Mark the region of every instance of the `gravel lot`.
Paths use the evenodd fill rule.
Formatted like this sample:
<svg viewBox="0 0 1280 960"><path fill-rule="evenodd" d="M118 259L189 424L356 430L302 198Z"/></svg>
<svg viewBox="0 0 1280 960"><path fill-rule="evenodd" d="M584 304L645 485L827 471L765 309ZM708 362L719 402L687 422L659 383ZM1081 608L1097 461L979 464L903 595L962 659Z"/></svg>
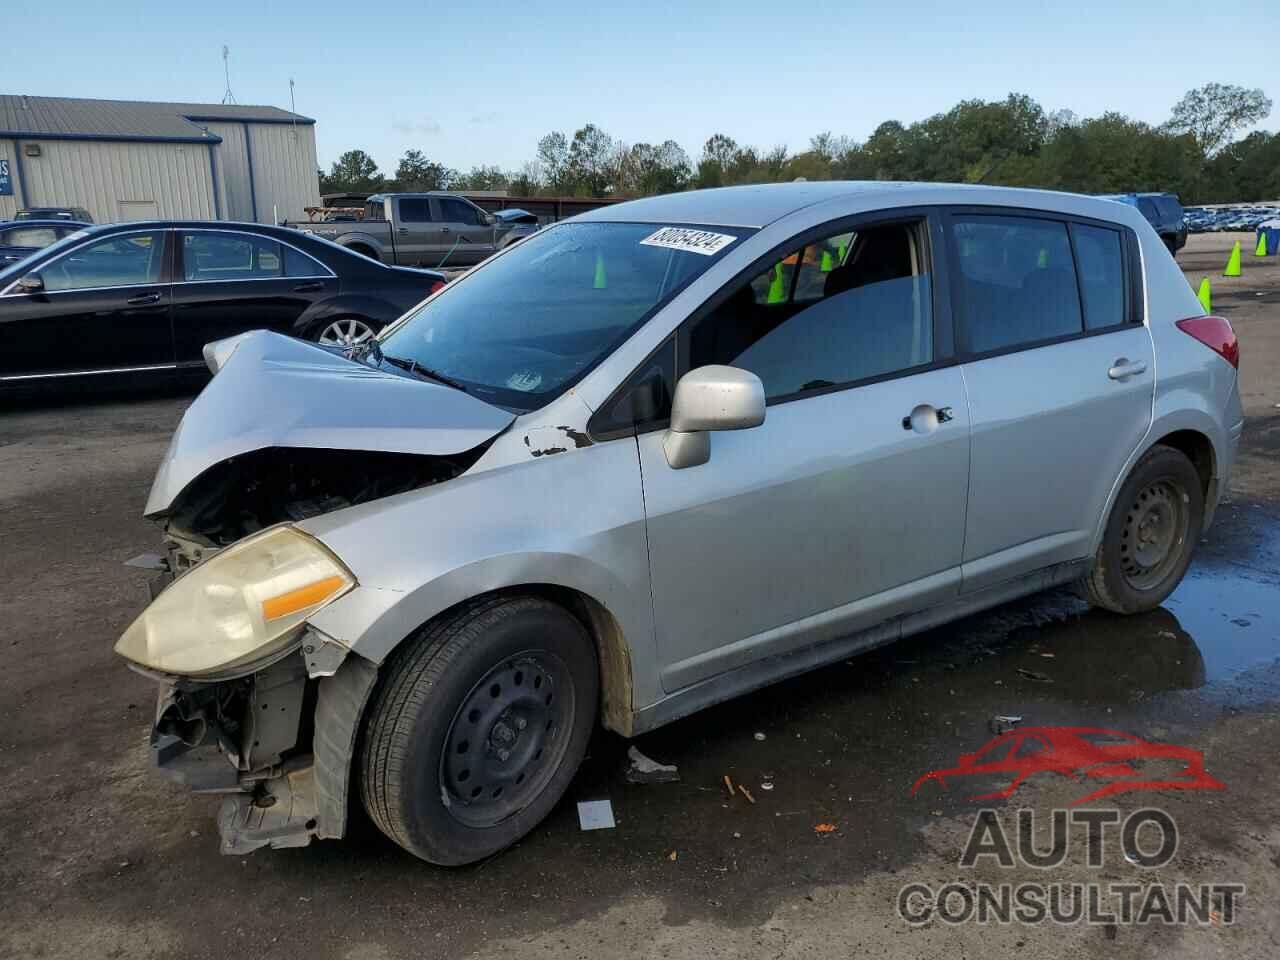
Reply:
<svg viewBox="0 0 1280 960"><path fill-rule="evenodd" d="M445 870L414 861L360 819L347 840L230 859L217 854L214 799L195 797L152 774L145 745L154 701L152 685L122 667L110 647L141 605L143 575L121 561L155 547L155 530L139 516L155 466L189 397L148 395L66 403L27 403L0 413L0 573L10 587L0 599L6 661L0 680L0 887L7 895L0 925L0 957L295 957L379 960L414 956L633 957L1071 956L1262 957L1280 953L1280 804L1271 763L1280 750L1280 258L1253 259L1248 237L1241 279L1219 277L1234 234L1196 235L1178 258L1193 283L1212 277L1215 311L1230 319L1243 342L1242 391L1248 420L1233 488L1186 581L1163 610L1125 620L1090 611L1068 593L1056 593L997 610L715 708L639 739L643 752L680 768L681 783L629 787L620 774L626 743L601 734L569 799L611 797L619 823L615 830L582 833L569 802L514 850L473 868ZM1067 861L1056 870L964 868L957 863L977 810L964 787L909 795L915 779L986 743L993 714L1021 714L1025 724L1105 726L1203 750L1207 768L1227 790L1118 796L1093 804L1127 811L1155 804L1175 818L1182 838L1175 859L1157 871L1141 871L1108 847L1102 868L1089 868L1074 834ZM1243 882L1249 887L1233 925L906 925L894 911L901 885L952 880L1153 880ZM1040 776L1023 785L1008 806L1047 812L1080 796L1080 783ZM756 803L724 794L724 774L752 789Z"/></svg>

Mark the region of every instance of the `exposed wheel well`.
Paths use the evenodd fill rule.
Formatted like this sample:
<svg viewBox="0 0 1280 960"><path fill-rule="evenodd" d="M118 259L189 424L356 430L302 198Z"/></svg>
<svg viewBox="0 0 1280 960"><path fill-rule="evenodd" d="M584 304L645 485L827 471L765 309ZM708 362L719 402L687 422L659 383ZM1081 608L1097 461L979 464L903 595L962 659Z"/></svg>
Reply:
<svg viewBox="0 0 1280 960"><path fill-rule="evenodd" d="M376 251L364 244L355 243L347 246L347 249L376 261L381 261Z"/></svg>
<svg viewBox="0 0 1280 960"><path fill-rule="evenodd" d="M533 583L506 587L470 598L463 603L506 595L517 596L538 596L566 609L582 624L596 645L600 671L600 720L607 729L629 737L632 727L632 666L628 647L621 628L614 616L597 600L579 591L557 585ZM450 616L462 603L438 613L434 620Z"/></svg>
<svg viewBox="0 0 1280 960"><path fill-rule="evenodd" d="M1212 444L1207 436L1195 430L1180 430L1162 437L1157 443L1179 450L1191 460L1200 478L1202 491L1208 504L1211 498L1211 488L1216 471Z"/></svg>

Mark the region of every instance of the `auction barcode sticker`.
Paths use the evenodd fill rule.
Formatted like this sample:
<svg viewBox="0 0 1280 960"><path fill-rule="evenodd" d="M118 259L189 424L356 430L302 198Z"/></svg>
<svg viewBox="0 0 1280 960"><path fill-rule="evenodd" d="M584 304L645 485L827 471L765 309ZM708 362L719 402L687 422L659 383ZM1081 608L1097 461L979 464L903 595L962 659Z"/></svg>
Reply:
<svg viewBox="0 0 1280 960"><path fill-rule="evenodd" d="M736 240L736 236L687 228L673 227L665 227L640 241L641 244L678 250L712 256Z"/></svg>

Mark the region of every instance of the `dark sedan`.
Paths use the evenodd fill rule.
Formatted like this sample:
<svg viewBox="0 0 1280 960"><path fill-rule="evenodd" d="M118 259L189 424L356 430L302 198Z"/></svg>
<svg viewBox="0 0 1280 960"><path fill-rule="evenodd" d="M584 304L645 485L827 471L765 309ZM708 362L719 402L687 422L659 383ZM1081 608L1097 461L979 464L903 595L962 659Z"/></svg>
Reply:
<svg viewBox="0 0 1280 960"><path fill-rule="evenodd" d="M202 345L251 329L267 329L327 344L349 344L365 340L445 283L437 272L384 266L329 242L291 229L256 224L164 221L91 226L76 232L0 272L0 390L74 383L101 385L137 382L139 378L203 372Z"/></svg>
<svg viewBox="0 0 1280 960"><path fill-rule="evenodd" d="M6 267L65 237L89 224L62 220L22 220L10 222L0 222L0 268Z"/></svg>

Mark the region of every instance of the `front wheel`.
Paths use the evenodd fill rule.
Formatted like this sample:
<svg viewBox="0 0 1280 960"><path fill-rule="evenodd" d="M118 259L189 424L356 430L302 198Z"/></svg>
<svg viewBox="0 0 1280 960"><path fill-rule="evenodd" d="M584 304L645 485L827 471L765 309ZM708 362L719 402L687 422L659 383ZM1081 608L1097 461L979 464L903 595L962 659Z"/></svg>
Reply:
<svg viewBox="0 0 1280 960"><path fill-rule="evenodd" d="M1188 568L1204 517L1204 496L1198 471L1183 452L1158 444L1139 459L1117 496L1090 574L1081 582L1087 599L1095 605L1124 615L1156 608L1177 586Z"/></svg>
<svg viewBox="0 0 1280 960"><path fill-rule="evenodd" d="M361 751L363 800L372 819L389 838L422 859L446 866L482 860L519 840L553 810L583 759L593 725L599 691L595 646L581 623L563 608L539 598L525 596L478 601L426 626L385 669L389 671L372 706Z"/></svg>

